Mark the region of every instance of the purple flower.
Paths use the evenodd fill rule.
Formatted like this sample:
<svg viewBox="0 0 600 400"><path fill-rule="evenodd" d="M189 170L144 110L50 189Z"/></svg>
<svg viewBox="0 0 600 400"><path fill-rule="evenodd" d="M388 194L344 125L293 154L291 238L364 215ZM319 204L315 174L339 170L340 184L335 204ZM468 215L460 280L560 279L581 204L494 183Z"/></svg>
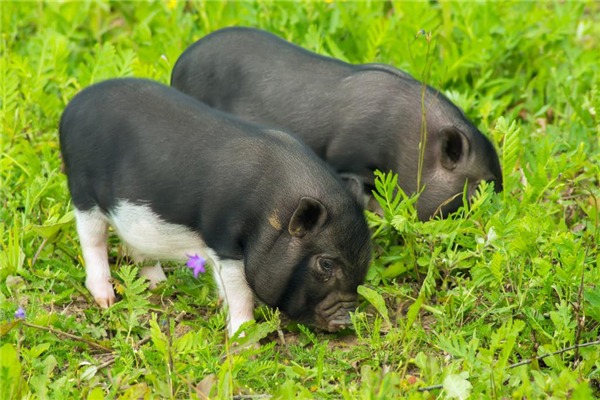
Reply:
<svg viewBox="0 0 600 400"><path fill-rule="evenodd" d="M189 259L188 260L186 264L186 266L192 269L193 271L194 277L197 278L200 273L204 273L206 271L205 269L206 259L196 254L197 255L190 256L192 255L187 255Z"/></svg>
<svg viewBox="0 0 600 400"><path fill-rule="evenodd" d="M14 315L16 319L25 319L26 315L24 309L21 307L19 307L15 313Z"/></svg>

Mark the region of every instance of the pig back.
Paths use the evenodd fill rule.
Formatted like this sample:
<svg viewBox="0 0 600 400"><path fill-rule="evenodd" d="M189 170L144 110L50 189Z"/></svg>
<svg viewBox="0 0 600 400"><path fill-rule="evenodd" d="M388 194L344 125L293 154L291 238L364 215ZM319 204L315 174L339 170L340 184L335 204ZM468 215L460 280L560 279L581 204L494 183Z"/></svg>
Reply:
<svg viewBox="0 0 600 400"><path fill-rule="evenodd" d="M239 244L255 233L269 211L278 210L282 222L289 218L301 197L308 196L320 199L335 218L340 219L339 225L357 225L353 220L364 220L354 201L340 181L312 151L292 136L276 130L267 130L211 108L175 90L150 81L135 79L120 79L100 83L84 90L71 101L63 113L60 125L60 142L73 201L78 209L85 210L97 205L106 213L121 199L147 204L167 222L184 225L201 232L208 245L215 248L226 240L229 253L242 258L243 246Z"/></svg>

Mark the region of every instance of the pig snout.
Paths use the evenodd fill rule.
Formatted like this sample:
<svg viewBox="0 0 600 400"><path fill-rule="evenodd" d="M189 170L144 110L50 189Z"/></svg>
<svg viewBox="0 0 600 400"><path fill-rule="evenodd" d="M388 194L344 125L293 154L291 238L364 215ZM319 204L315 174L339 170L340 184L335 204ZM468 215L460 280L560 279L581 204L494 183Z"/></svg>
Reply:
<svg viewBox="0 0 600 400"><path fill-rule="evenodd" d="M315 307L315 325L319 328L331 332L335 332L351 325L350 313L356 309L357 303L357 298L356 294L350 293L345 293L335 292L330 294Z"/></svg>

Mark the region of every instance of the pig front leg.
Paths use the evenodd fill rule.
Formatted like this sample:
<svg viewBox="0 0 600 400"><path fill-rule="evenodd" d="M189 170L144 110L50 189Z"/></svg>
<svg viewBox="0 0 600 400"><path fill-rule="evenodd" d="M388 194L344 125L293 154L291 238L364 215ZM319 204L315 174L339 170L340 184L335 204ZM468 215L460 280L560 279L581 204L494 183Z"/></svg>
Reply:
<svg viewBox="0 0 600 400"><path fill-rule="evenodd" d="M253 319L254 301L253 294L246 280L243 261L235 260L219 260L216 264L214 270L215 279L218 285L220 293L226 307L228 307L228 322L227 326L229 337L233 336L242 324Z"/></svg>
<svg viewBox="0 0 600 400"><path fill-rule="evenodd" d="M103 308L107 308L113 305L115 301L115 293L110 281L111 275L108 260L107 246L108 230L108 222L102 213L96 208L84 211L75 209L76 225L85 264L86 276L86 286L99 306Z"/></svg>

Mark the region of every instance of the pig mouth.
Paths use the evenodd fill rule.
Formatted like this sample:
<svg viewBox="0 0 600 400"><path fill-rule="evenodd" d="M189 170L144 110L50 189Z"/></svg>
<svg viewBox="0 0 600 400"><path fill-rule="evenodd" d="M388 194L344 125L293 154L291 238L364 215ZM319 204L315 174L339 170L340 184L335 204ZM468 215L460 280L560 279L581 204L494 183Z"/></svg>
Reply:
<svg viewBox="0 0 600 400"><path fill-rule="evenodd" d="M351 322L350 312L354 311L357 305L356 300L356 295L349 293L331 293L315 307L314 324L317 328L330 332L336 332L351 325L352 321Z"/></svg>

